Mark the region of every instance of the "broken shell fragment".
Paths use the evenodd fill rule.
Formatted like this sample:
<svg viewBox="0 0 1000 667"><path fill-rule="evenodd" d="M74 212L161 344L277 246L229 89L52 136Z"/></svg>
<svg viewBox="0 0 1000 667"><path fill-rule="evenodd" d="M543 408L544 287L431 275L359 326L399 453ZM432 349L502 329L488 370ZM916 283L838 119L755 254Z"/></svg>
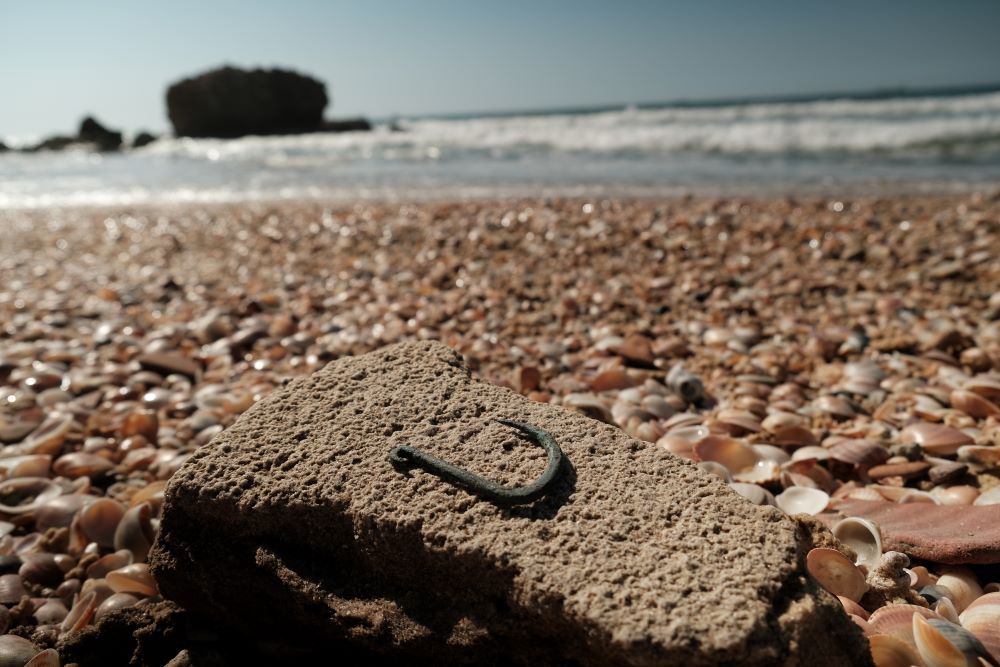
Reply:
<svg viewBox="0 0 1000 667"><path fill-rule="evenodd" d="M809 572L825 589L836 596L843 597L856 602L864 595L868 588L863 574L848 558L835 549L823 548L814 548L806 555L806 565Z"/></svg>

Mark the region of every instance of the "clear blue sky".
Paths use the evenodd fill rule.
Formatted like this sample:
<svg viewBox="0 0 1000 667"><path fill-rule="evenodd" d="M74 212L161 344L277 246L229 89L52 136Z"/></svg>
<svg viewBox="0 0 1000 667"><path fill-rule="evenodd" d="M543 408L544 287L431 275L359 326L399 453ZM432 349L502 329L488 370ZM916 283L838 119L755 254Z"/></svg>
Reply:
<svg viewBox="0 0 1000 667"><path fill-rule="evenodd" d="M264 3L204 0L130 1L91 0L66 2L8 0L0 13L0 135L71 131L84 113L93 113L108 124L126 129L167 129L163 92L170 81L225 63L247 66L288 66L323 78L335 103L327 115L388 115L585 105L639 101L856 90L902 85L934 86L1000 82L1000 0L806 0L576 1L378 0L351 2L287 0Z"/></svg>

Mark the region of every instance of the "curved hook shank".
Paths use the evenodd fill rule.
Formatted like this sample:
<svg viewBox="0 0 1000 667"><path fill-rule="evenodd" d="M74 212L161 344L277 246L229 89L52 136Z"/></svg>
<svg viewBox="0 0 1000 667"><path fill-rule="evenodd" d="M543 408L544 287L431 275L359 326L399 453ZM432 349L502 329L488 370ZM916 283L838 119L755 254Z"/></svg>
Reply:
<svg viewBox="0 0 1000 667"><path fill-rule="evenodd" d="M564 456L555 439L549 432L529 424L499 418L498 422L517 429L533 438L547 453L548 461L545 471L534 483L518 487L504 487L471 472L453 465L413 447L402 445L392 449L388 457L394 465L419 467L449 482L495 503L504 506L531 503L545 495L554 481L561 467Z"/></svg>

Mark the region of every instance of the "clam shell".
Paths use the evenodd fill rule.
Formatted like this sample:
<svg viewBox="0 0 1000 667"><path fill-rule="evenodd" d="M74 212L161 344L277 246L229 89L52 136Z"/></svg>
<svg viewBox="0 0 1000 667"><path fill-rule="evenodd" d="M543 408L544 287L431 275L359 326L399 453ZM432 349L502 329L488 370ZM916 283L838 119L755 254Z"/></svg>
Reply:
<svg viewBox="0 0 1000 667"><path fill-rule="evenodd" d="M977 599L972 603L960 614L959 618L961 625L979 639L994 659L1000 662L1000 593L995 592L987 594Z"/></svg>
<svg viewBox="0 0 1000 667"><path fill-rule="evenodd" d="M111 612L133 606L139 601L138 597L129 593L115 593L107 598L97 607L94 618L95 621L99 621L102 617Z"/></svg>
<svg viewBox="0 0 1000 667"><path fill-rule="evenodd" d="M817 445L810 445L798 448L792 453L791 458L792 461L814 460L819 461L830 459L830 454L828 449Z"/></svg>
<svg viewBox="0 0 1000 667"><path fill-rule="evenodd" d="M953 593L952 600L958 612L962 612L978 598L984 594L982 589L974 573L969 568L958 566L943 566L936 585L945 587Z"/></svg>
<svg viewBox="0 0 1000 667"><path fill-rule="evenodd" d="M125 506L115 500L108 498L100 498L81 510L79 514L79 522L80 528L89 540L95 542L101 547L110 548L114 545L114 539L116 530L126 512Z"/></svg>
<svg viewBox="0 0 1000 667"><path fill-rule="evenodd" d="M105 473L114 468L114 464L107 459L95 454L79 451L60 456L52 465L53 473L72 479L83 476L96 477Z"/></svg>
<svg viewBox="0 0 1000 667"><path fill-rule="evenodd" d="M880 528L877 523L871 520L859 517L848 517L838 522L832 529L833 534L839 541L853 550L857 555L857 561L871 568L877 566L880 561L883 551Z"/></svg>
<svg viewBox="0 0 1000 667"><path fill-rule="evenodd" d="M972 417L979 419L984 419L988 417L1000 415L1000 408L989 400L979 394L969 391L960 389L951 392L950 397L950 402L952 407L963 412Z"/></svg>
<svg viewBox="0 0 1000 667"><path fill-rule="evenodd" d="M68 610L63 602L58 599L49 599L35 611L34 616L37 623L43 625L57 625L62 623L68 613Z"/></svg>
<svg viewBox="0 0 1000 667"><path fill-rule="evenodd" d="M129 565L133 563L133 557L131 552L127 550L120 550L101 557L87 568L86 573L88 579L102 579L109 573Z"/></svg>
<svg viewBox="0 0 1000 667"><path fill-rule="evenodd" d="M41 651L35 644L28 640L15 635L2 635L0 638L0 658L3 664L12 665L24 665Z"/></svg>
<svg viewBox="0 0 1000 667"><path fill-rule="evenodd" d="M50 648L42 651L37 654L32 658L28 662L24 663L24 667L60 667L60 658L58 652L54 649Z"/></svg>
<svg viewBox="0 0 1000 667"><path fill-rule="evenodd" d="M850 464L874 466L885 462L889 457L889 453L886 448L876 443L862 439L844 439L829 448L830 458Z"/></svg>
<svg viewBox="0 0 1000 667"><path fill-rule="evenodd" d="M775 497L776 502L779 508L789 515L800 514L816 515L822 512L826 507L830 498L828 494L818 489L794 486L787 489Z"/></svg>
<svg viewBox="0 0 1000 667"><path fill-rule="evenodd" d="M936 613L927 608L909 604L894 604L879 608L870 615L869 620L873 633L889 635L899 638L911 646L915 646L913 639L913 623L912 618L915 614L927 618L940 618Z"/></svg>
<svg viewBox="0 0 1000 667"><path fill-rule="evenodd" d="M752 447L743 441L728 437L714 434L703 438L694 444L693 453L698 461L715 461L726 467L730 472L734 473L754 467L760 459Z"/></svg>
<svg viewBox="0 0 1000 667"><path fill-rule="evenodd" d="M909 667L922 665L921 659L915 647L898 637L884 634L875 634L868 637L872 659L876 667Z"/></svg>
<svg viewBox="0 0 1000 667"><path fill-rule="evenodd" d="M55 415L48 418L19 444L5 447L0 450L0 458L9 458L14 456L33 455L54 455L59 451L74 422L72 415Z"/></svg>
<svg viewBox="0 0 1000 667"><path fill-rule="evenodd" d="M7 605L14 605L18 603L23 596L27 594L21 578L19 574L8 574L4 575L0 575L0 604Z"/></svg>
<svg viewBox="0 0 1000 667"><path fill-rule="evenodd" d="M18 477L0 482L0 512L8 514L20 514L34 511L49 501L58 497L62 494L62 490L54 481L40 477Z"/></svg>
<svg viewBox="0 0 1000 667"><path fill-rule="evenodd" d="M869 617L869 613L855 601L852 600L843 596L837 596L847 613L857 616L866 621Z"/></svg>
<svg viewBox="0 0 1000 667"><path fill-rule="evenodd" d="M156 536L156 529L152 517L152 507L147 501L127 510L118 525L114 535L114 546L116 550L127 550L132 553L134 562L139 563L145 562L146 558Z"/></svg>
<svg viewBox="0 0 1000 667"><path fill-rule="evenodd" d="M960 447L974 443L972 438L960 430L940 424L926 422L922 422L906 426L900 434L900 442L905 443L915 443L920 445L924 451L937 456L948 456L956 453Z"/></svg>
<svg viewBox="0 0 1000 667"><path fill-rule="evenodd" d="M156 583L149 571L148 566L144 563L135 563L109 573L106 577L106 581L113 591L117 593L132 593L144 596L152 596L158 593Z"/></svg>
<svg viewBox="0 0 1000 667"><path fill-rule="evenodd" d="M987 375L977 375L964 383L962 388L979 395L991 401L1000 401L1000 379Z"/></svg>
<svg viewBox="0 0 1000 667"><path fill-rule="evenodd" d="M0 459L0 470L6 478L25 477L44 477L48 475L51 465L52 457L48 455L23 455Z"/></svg>
<svg viewBox="0 0 1000 667"><path fill-rule="evenodd" d="M933 488L930 492L933 497L942 505L971 505L979 497L979 490L975 487L967 485L955 485L957 486L945 487L941 486Z"/></svg>
<svg viewBox="0 0 1000 667"><path fill-rule="evenodd" d="M63 570L59 566L54 555L49 553L26 554L18 573L23 581L50 587L54 587L63 581L64 575Z"/></svg>
<svg viewBox="0 0 1000 667"><path fill-rule="evenodd" d="M787 451L776 446L765 444L754 444L752 447L762 460L766 460L775 462L781 464L789 461L791 457Z"/></svg>
<svg viewBox="0 0 1000 667"><path fill-rule="evenodd" d="M35 513L37 528L42 531L52 527L66 527L70 526L74 518L80 510L96 500L95 496L78 493L70 493L53 498L40 506Z"/></svg>
<svg viewBox="0 0 1000 667"><path fill-rule="evenodd" d="M933 606L934 611L940 615L944 619L957 625L960 621L959 615L951 599L947 597L945 597L937 601Z"/></svg>
<svg viewBox="0 0 1000 667"><path fill-rule="evenodd" d="M756 484L748 483L733 482L730 485L733 490L754 504L763 506L764 505L777 506L774 497L769 491Z"/></svg>
<svg viewBox="0 0 1000 667"><path fill-rule="evenodd" d="M709 435L710 433L707 427L700 425L692 425L679 427L669 431L658 439L656 445L673 454L693 460L697 460L693 449L695 444Z"/></svg>
<svg viewBox="0 0 1000 667"><path fill-rule="evenodd" d="M75 632L81 629L92 621L97 605L97 594L91 591L80 596L71 609L61 625L61 629L65 632Z"/></svg>
<svg viewBox="0 0 1000 667"><path fill-rule="evenodd" d="M733 473L733 479L738 482L764 484L776 481L780 478L781 472L779 464L772 460L759 460L753 467Z"/></svg>
<svg viewBox="0 0 1000 667"><path fill-rule="evenodd" d="M826 590L835 595L856 602L861 599L868 588L863 574L849 559L835 549L823 548L814 548L807 553L806 562L807 570Z"/></svg>
<svg viewBox="0 0 1000 667"><path fill-rule="evenodd" d="M987 651L976 637L960 626L943 619L927 619L915 614L912 618L914 642L920 656L928 667L964 667L968 665L975 667L978 662L978 657L988 655Z"/></svg>

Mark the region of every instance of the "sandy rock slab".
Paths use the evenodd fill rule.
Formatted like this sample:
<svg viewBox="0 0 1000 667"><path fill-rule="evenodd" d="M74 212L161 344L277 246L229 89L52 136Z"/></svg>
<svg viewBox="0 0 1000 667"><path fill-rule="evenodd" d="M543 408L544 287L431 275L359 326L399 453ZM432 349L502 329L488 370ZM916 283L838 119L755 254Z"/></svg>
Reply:
<svg viewBox="0 0 1000 667"><path fill-rule="evenodd" d="M459 355L439 343L412 341L336 362L273 393L192 458L170 481L160 533L151 560L162 593L191 613L225 623L253 640L277 638L344 656L378 654L416 664L741 665L870 665L866 642L834 599L805 575L796 525L776 509L755 507L728 489L719 479L594 420L562 408L534 402L473 377ZM400 472L387 460L391 447L406 443L501 484L524 485L541 475L547 460L542 449L497 418L526 422L552 432L569 460L550 494L530 505L503 509L420 469Z"/></svg>
<svg viewBox="0 0 1000 667"><path fill-rule="evenodd" d="M949 564L1000 564L1000 505L971 506L963 505L948 506L925 503L896 503L884 501L846 500L837 505L835 512L824 513L818 517L830 526L848 516L864 517L879 523L884 550L893 550L934 562Z"/></svg>

